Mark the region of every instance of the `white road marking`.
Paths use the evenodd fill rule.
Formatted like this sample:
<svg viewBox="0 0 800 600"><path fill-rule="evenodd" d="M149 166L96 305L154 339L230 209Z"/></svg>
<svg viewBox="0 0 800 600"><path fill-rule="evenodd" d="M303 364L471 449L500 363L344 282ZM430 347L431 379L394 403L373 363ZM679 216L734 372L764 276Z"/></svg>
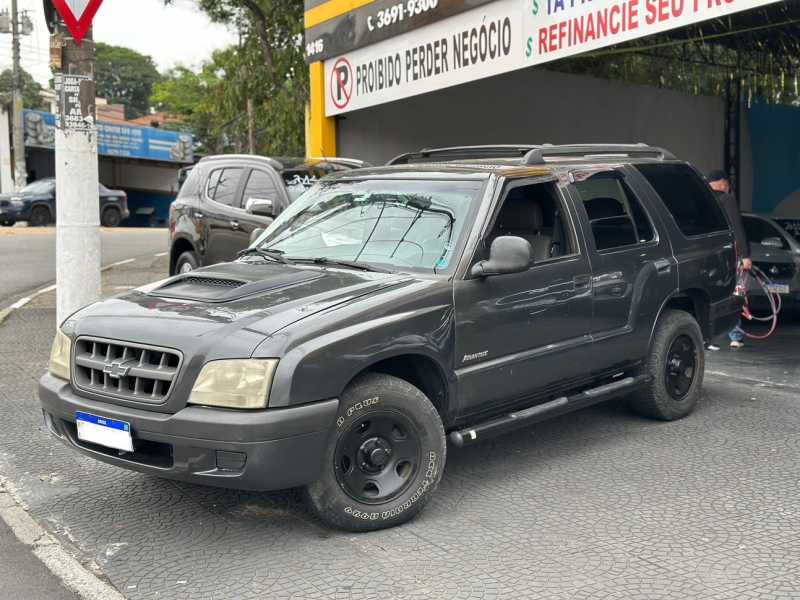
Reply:
<svg viewBox="0 0 800 600"><path fill-rule="evenodd" d="M33 553L62 583L82 600L125 600L123 595L114 588L87 569L61 545L57 539L51 535L33 519L11 483L6 478L0 478L0 517L10 528L21 543L31 547Z"/></svg>
<svg viewBox="0 0 800 600"><path fill-rule="evenodd" d="M160 253L156 253L154 256L157 258L163 257L168 255L168 252L162 252Z"/></svg>

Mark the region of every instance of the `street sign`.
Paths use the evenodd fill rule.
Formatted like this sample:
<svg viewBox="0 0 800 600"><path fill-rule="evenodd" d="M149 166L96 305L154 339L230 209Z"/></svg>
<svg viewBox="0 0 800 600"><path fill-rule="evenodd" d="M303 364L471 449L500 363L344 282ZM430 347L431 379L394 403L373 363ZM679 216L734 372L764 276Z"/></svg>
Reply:
<svg viewBox="0 0 800 600"><path fill-rule="evenodd" d="M103 0L52 0L53 5L63 20L73 38L77 44L81 43L91 25L93 19Z"/></svg>

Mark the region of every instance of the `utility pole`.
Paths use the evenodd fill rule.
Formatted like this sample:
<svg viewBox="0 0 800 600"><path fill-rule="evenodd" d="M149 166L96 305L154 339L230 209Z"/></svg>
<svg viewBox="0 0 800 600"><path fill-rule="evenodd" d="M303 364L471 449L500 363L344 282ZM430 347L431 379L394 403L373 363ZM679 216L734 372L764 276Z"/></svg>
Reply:
<svg viewBox="0 0 800 600"><path fill-rule="evenodd" d="M11 19L13 75L12 110L12 131L14 162L14 183L16 191L20 191L27 184L27 172L25 158L23 123L22 75L21 68L20 43L20 23L18 11L17 0L11 0Z"/></svg>
<svg viewBox="0 0 800 600"><path fill-rule="evenodd" d="M248 150L250 154L255 154L255 125L254 104L252 99L248 97L247 102L248 135Z"/></svg>
<svg viewBox="0 0 800 600"><path fill-rule="evenodd" d="M59 20L51 40L51 61L54 71L58 107L55 132L56 172L57 251L56 256L57 278L57 317L59 324L77 310L99 299L101 290L100 266L101 250L99 231L99 183L95 98L96 94L94 45L90 29L80 45L65 33L64 21Z"/></svg>

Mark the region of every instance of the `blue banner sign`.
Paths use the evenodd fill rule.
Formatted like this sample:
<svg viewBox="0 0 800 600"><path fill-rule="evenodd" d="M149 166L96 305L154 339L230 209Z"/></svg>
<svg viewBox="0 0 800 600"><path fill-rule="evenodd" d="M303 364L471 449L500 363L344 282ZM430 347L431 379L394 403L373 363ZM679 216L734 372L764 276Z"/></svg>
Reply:
<svg viewBox="0 0 800 600"><path fill-rule="evenodd" d="M100 155L190 164L194 162L194 146L193 137L190 133L171 131L149 127L119 124L97 121L98 151ZM25 146L54 149L55 143L55 117L52 113L30 110L23 110Z"/></svg>

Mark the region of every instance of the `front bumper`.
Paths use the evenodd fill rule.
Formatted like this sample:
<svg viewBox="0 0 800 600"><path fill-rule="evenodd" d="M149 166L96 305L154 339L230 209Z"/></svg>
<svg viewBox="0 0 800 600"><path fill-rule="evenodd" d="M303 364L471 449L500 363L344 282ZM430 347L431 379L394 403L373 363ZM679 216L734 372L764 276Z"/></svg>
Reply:
<svg viewBox="0 0 800 600"><path fill-rule="evenodd" d="M124 468L182 481L229 488L259 491L282 489L304 485L315 481L319 476L329 435L334 427L339 401L335 399L291 408L256 411L237 411L190 406L174 414L155 413L87 399L75 394L68 382L47 374L40 379L39 394L46 424L51 433L68 446L90 457ZM84 412L131 423L135 453L125 453L77 440L75 412Z"/></svg>

